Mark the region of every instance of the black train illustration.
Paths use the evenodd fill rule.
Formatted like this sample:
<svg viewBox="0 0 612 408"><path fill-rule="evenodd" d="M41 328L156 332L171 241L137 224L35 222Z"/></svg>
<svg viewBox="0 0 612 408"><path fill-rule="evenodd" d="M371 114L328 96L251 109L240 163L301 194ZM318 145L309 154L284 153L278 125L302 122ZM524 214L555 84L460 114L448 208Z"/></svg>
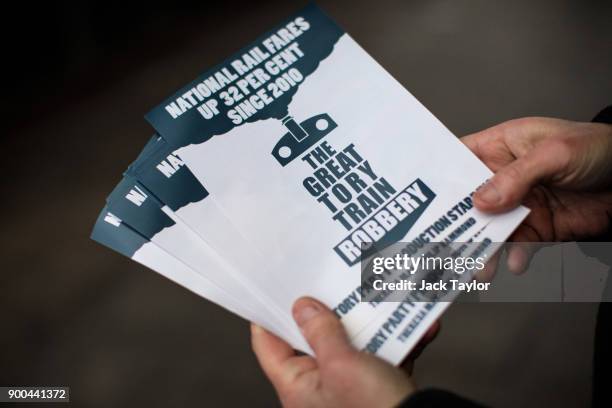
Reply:
<svg viewBox="0 0 612 408"><path fill-rule="evenodd" d="M283 167L299 156L338 126L328 114L325 113L313 116L299 123L294 120L290 115L282 119L282 123L288 130L274 147L271 153Z"/></svg>

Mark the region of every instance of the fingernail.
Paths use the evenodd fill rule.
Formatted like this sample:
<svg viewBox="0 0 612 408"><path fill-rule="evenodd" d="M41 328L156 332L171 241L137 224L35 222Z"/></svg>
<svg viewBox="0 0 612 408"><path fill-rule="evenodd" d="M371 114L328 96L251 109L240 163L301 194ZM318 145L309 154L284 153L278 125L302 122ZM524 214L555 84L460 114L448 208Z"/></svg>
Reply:
<svg viewBox="0 0 612 408"><path fill-rule="evenodd" d="M477 194L479 199L488 203L493 204L497 203L501 200L501 196L499 192L495 186L490 182L488 182L477 190Z"/></svg>
<svg viewBox="0 0 612 408"><path fill-rule="evenodd" d="M263 332L264 330L262 327L254 323L252 323L251 326L251 330L253 334L259 334Z"/></svg>
<svg viewBox="0 0 612 408"><path fill-rule="evenodd" d="M321 310L318 305L311 303L299 307L294 310L294 318L299 326L303 326L308 321L318 314Z"/></svg>

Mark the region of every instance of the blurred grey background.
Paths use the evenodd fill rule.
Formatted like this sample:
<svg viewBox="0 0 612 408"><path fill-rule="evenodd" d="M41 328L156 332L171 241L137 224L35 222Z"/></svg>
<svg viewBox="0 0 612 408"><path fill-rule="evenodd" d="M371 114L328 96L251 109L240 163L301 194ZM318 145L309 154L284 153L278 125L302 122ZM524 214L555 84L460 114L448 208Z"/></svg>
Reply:
<svg viewBox="0 0 612 408"><path fill-rule="evenodd" d="M261 373L250 350L247 323L136 264L88 240L90 229L107 195L151 133L142 115L173 91L248 42L306 2L278 1L188 2L137 5L113 1L39 5L22 4L15 13L3 13L5 70L2 109L7 132L1 140L2 164L2 272L0 276L0 385L70 385L74 405L88 407L129 406L277 406L274 392ZM505 120L528 115L544 115L586 121L612 100L612 4L608 1L442 1L329 1L317 2L369 52L457 135L463 135ZM593 331L597 304L457 304L444 316L442 333L416 364L416 379L421 385L443 387L495 407L584 406L589 404Z"/></svg>

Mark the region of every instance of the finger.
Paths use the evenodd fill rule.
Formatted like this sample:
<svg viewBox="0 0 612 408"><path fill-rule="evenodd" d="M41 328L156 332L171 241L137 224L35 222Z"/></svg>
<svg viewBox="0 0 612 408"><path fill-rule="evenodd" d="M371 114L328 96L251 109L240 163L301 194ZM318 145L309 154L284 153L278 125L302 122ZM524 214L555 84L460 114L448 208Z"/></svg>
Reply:
<svg viewBox="0 0 612 408"><path fill-rule="evenodd" d="M277 389L281 386L284 381L283 370L283 365L291 358L295 356L295 352L290 345L281 339L257 325L252 323L251 326L251 340L252 348L265 374Z"/></svg>
<svg viewBox="0 0 612 408"><path fill-rule="evenodd" d="M509 245L507 260L507 266L510 272L516 275L520 275L525 272L530 262L533 255L535 249L532 244L526 243L513 243Z"/></svg>
<svg viewBox="0 0 612 408"><path fill-rule="evenodd" d="M491 282L495 276L498 267L499 261L502 251L503 250L498 250L486 263L484 267L476 272L473 278L479 282Z"/></svg>
<svg viewBox="0 0 612 408"><path fill-rule="evenodd" d="M425 346L426 346L434 340L438 335L440 331L441 325L440 321L436 320L429 328L419 343L424 345Z"/></svg>
<svg viewBox="0 0 612 408"><path fill-rule="evenodd" d="M480 133L476 133L461 137L459 140L467 147L478 157L482 159L481 155L480 154L479 141L482 136L482 133L478 132Z"/></svg>
<svg viewBox="0 0 612 408"><path fill-rule="evenodd" d="M436 320L428 329L423 336L416 345L414 350L409 354L413 355L414 351L418 351L418 353L414 355L415 358L437 337L441 328L441 324L439 320Z"/></svg>
<svg viewBox="0 0 612 408"><path fill-rule="evenodd" d="M517 207L533 187L540 182L552 177L562 169L565 163L562 157L556 154L551 147L543 145L503 167L486 183L474 193L474 203L478 209L488 212L499 213Z"/></svg>
<svg viewBox="0 0 612 408"><path fill-rule="evenodd" d="M259 326L252 324L251 327L253 349L260 364L265 374L270 380L280 397L299 379L307 378L303 374L312 373L316 373L317 367L317 363L312 357L303 355L298 356L286 342L269 332ZM317 381L318 376L309 376L309 381Z"/></svg>
<svg viewBox="0 0 612 408"><path fill-rule="evenodd" d="M460 141L467 147L480 159L484 161L486 158L482 150L482 144L489 143L495 143L504 138L507 132L508 128L505 123L502 123L474 133L461 137Z"/></svg>
<svg viewBox="0 0 612 408"><path fill-rule="evenodd" d="M507 245L507 254L506 264L510 272L517 275L523 274L527 269L533 257L542 244L536 243L540 240L534 229L531 226L523 224L512 234Z"/></svg>
<svg viewBox="0 0 612 408"><path fill-rule="evenodd" d="M436 338L440 330L441 325L439 320L436 320L429 328L414 348L408 355L400 365L401 368L409 374L413 374L412 373L414 366L414 361L420 356L427 346L430 343Z"/></svg>
<svg viewBox="0 0 612 408"><path fill-rule="evenodd" d="M544 189L536 188L524 201L524 205L531 210L527 217L523 222L511 236L509 241L518 242L546 242L555 241L555 227L554 211L551 206L551 202Z"/></svg>
<svg viewBox="0 0 612 408"><path fill-rule="evenodd" d="M296 322L300 328L306 340L314 352L321 367L328 363L332 358L339 358L356 351L351 345L345 330L340 321L335 314L324 305L316 300L308 297L297 299L293 307L293 315Z"/></svg>
<svg viewBox="0 0 612 408"><path fill-rule="evenodd" d="M400 365L400 367L404 372L410 376L412 376L414 369L415 361L417 357L418 359L418 355L414 356L413 355L414 351L412 351Z"/></svg>

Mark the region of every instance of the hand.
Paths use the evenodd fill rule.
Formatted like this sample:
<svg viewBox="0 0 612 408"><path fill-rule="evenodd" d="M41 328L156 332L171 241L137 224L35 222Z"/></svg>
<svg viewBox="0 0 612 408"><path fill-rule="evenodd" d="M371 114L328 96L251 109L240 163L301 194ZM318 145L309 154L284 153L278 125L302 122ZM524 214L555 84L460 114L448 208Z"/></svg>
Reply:
<svg viewBox="0 0 612 408"><path fill-rule="evenodd" d="M608 231L612 209L612 195L609 191L612 184L612 126L598 123L581 123L549 118L525 118L509 121L460 139L496 174L474 194L474 204L480 210L493 213L508 211L522 203L531 209L531 213L509 239L515 242L544 242L578 240L594 237ZM523 245L513 245L508 248L508 268L515 273L520 273L526 268L532 255L530 248Z"/></svg>
<svg viewBox="0 0 612 408"><path fill-rule="evenodd" d="M401 370L370 354L359 351L352 347L341 323L334 313L321 303L311 298L301 298L294 304L293 315L305 338L315 354L316 358L306 355L297 355L290 345L262 328L253 324L251 328L253 349L264 372L274 386L283 405L289 407L391 407L396 405L415 390L415 385L409 376ZM439 327L435 324L426 336L428 342L432 340Z"/></svg>

